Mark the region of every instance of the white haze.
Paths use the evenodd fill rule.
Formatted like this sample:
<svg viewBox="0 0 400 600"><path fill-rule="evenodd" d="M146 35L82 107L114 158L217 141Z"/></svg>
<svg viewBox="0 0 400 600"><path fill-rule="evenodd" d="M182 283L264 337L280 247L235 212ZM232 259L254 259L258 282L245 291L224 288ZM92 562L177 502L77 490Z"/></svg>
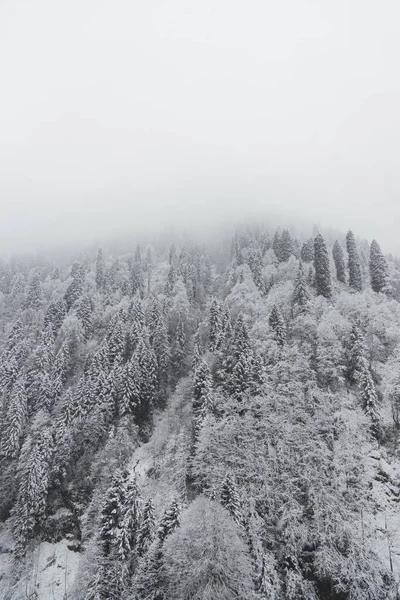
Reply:
<svg viewBox="0 0 400 600"><path fill-rule="evenodd" d="M246 0L68 0L2 0L0 4L0 251L36 249L57 244L91 242L95 237L163 229L172 225L203 228L251 216L280 215L292 223L299 219L327 227L352 228L358 236L378 239L385 251L400 252L397 232L400 222L400 79L397 60L400 55L400 8L396 0Z"/></svg>

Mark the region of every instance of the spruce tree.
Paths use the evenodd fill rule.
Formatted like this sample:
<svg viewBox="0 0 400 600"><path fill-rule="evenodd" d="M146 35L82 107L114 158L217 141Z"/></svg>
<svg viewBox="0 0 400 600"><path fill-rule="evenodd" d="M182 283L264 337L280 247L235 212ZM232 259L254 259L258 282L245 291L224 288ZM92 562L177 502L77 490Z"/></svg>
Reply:
<svg viewBox="0 0 400 600"><path fill-rule="evenodd" d="M36 310L40 308L42 300L42 294L40 278L38 273L34 273L34 274L31 280L28 293L25 304L25 308Z"/></svg>
<svg viewBox="0 0 400 600"><path fill-rule="evenodd" d="M346 237L346 242L348 257L349 279L349 286L353 289L359 292L362 291L362 279L360 261L359 257L356 243L355 238L353 232L349 230Z"/></svg>
<svg viewBox="0 0 400 600"><path fill-rule="evenodd" d="M314 259L314 242L313 238L310 238L304 242L301 249L300 256L301 260L305 263L312 263Z"/></svg>
<svg viewBox="0 0 400 600"><path fill-rule="evenodd" d="M1 438L0 454L6 457L13 458L17 457L19 452L22 438L25 428L27 420L27 400L24 382L21 378L14 385L7 412Z"/></svg>
<svg viewBox="0 0 400 600"><path fill-rule="evenodd" d="M98 290L99 290L103 289L105 282L105 266L103 252L101 248L98 251L96 263L96 285Z"/></svg>
<svg viewBox="0 0 400 600"><path fill-rule="evenodd" d="M126 501L126 492L125 488L126 474L122 474L121 472L117 472L113 477L112 482L106 493L101 512L101 524L100 535L101 545L104 556L109 556L113 549L115 549L118 535L118 530L122 525L124 514L124 508Z"/></svg>
<svg viewBox="0 0 400 600"><path fill-rule="evenodd" d="M374 240L372 240L370 248L370 255L369 266L371 285L373 292L389 294L390 288L388 271L388 267L384 256L378 243Z"/></svg>
<svg viewBox="0 0 400 600"><path fill-rule="evenodd" d="M315 237L314 244L314 257L315 279L317 291L317 294L323 296L328 299L330 299L332 294L331 278L330 269L329 258L325 242L321 234L319 234Z"/></svg>
<svg viewBox="0 0 400 600"><path fill-rule="evenodd" d="M157 530L157 536L160 542L164 542L168 535L169 535L179 526L180 520L180 514L181 510L178 502L175 498L171 504L167 507L162 516Z"/></svg>
<svg viewBox="0 0 400 600"><path fill-rule="evenodd" d="M221 319L221 308L217 300L214 299L211 305L210 310L210 314L209 318L210 328L209 340L210 344L210 349L212 352L219 348L221 341L221 332L222 328Z"/></svg>
<svg viewBox="0 0 400 600"><path fill-rule="evenodd" d="M347 282L346 281L346 271L344 253L342 247L338 241L336 240L334 244L332 253L335 265L336 271L337 280L343 283Z"/></svg>
<svg viewBox="0 0 400 600"><path fill-rule="evenodd" d="M279 249L279 255L278 257L280 262L287 262L292 254L294 253L294 245L293 240L289 231L286 229L284 229L280 238Z"/></svg>
<svg viewBox="0 0 400 600"><path fill-rule="evenodd" d="M148 550L154 538L155 521L154 512L154 506L153 502L151 498L145 503L143 510L142 519L139 530L138 534L137 543L137 550L139 556L143 556Z"/></svg>
<svg viewBox="0 0 400 600"><path fill-rule="evenodd" d="M285 323L283 317L281 313L276 305L274 305L270 314L269 319L269 325L273 330L275 334L275 338L280 346L284 345L286 338L286 328Z"/></svg>
<svg viewBox="0 0 400 600"><path fill-rule="evenodd" d="M281 262L281 235L279 231L280 230L277 230L274 235L272 243L272 248L279 262Z"/></svg>
<svg viewBox="0 0 400 600"><path fill-rule="evenodd" d="M226 509L237 524L241 525L243 521L243 516L240 502L239 497L234 479L230 473L228 473L225 478L222 485L220 499L221 503Z"/></svg>
<svg viewBox="0 0 400 600"><path fill-rule="evenodd" d="M363 335L359 327L355 324L353 324L347 344L347 377L350 383L355 383L362 373L368 370L367 349Z"/></svg>
<svg viewBox="0 0 400 600"><path fill-rule="evenodd" d="M303 314L308 312L308 306L310 298L305 278L302 263L300 260L298 273L295 281L294 288L291 300L292 306L292 310L294 315Z"/></svg>

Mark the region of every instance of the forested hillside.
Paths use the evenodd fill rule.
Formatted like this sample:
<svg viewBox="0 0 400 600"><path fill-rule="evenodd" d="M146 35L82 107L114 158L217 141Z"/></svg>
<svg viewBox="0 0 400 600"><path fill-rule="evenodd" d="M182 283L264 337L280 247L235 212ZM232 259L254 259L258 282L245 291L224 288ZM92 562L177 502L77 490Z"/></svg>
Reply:
<svg viewBox="0 0 400 600"><path fill-rule="evenodd" d="M337 239L323 232L305 240L286 230L269 231L260 229L238 230L230 240L206 244L160 241L120 255L102 249L83 253L70 265L32 257L14 258L0 264L0 521L0 598L4 600L41 599L92 600L376 600L400 598L400 261L382 253L379 243L360 241L351 231Z"/></svg>

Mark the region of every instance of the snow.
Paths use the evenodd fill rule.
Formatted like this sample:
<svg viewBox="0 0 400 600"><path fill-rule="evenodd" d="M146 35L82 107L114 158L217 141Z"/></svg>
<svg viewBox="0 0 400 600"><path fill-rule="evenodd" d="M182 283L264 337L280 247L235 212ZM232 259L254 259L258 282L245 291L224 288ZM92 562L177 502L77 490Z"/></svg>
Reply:
<svg viewBox="0 0 400 600"><path fill-rule="evenodd" d="M68 549L68 540L62 540L57 543L42 542L35 549L32 555L27 557L26 566L17 583L13 585L12 537L4 526L0 532L0 600L24 600L28 598L35 598L35 600L66 600L76 576L81 555Z"/></svg>

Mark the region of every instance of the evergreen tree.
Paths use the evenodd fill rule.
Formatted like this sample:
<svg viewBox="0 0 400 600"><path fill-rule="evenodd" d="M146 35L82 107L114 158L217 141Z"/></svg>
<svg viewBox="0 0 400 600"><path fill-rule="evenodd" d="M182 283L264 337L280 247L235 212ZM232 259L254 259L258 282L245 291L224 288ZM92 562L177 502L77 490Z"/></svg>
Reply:
<svg viewBox="0 0 400 600"><path fill-rule="evenodd" d="M379 245L376 240L372 240L370 248L370 255L369 266L371 285L374 292L388 294L390 290L390 286L387 263Z"/></svg>
<svg viewBox="0 0 400 600"><path fill-rule="evenodd" d="M360 382L363 406L366 413L371 419L372 425L372 431L378 436L380 429L379 422L378 399L373 379L369 369L364 369L361 375Z"/></svg>
<svg viewBox="0 0 400 600"><path fill-rule="evenodd" d="M210 345L210 350L214 351L219 348L221 340L221 308L217 300L215 298L211 304L210 311L210 315L209 319L210 327L210 333L209 337Z"/></svg>
<svg viewBox="0 0 400 600"><path fill-rule="evenodd" d="M353 289L357 291L362 291L362 281L360 261L356 244L355 238L353 232L349 230L346 237L346 243L348 255L349 279L349 286Z"/></svg>
<svg viewBox="0 0 400 600"><path fill-rule="evenodd" d="M82 296L85 279L85 271L83 266L77 264L75 268L71 272L73 279L68 288L64 296L65 301L67 306L67 310L70 310L77 300Z"/></svg>
<svg viewBox="0 0 400 600"><path fill-rule="evenodd" d="M1 437L1 441L0 452L2 456L13 458L17 457L20 449L21 441L25 428L27 420L27 400L24 382L21 378L14 385L8 408L4 426Z"/></svg>
<svg viewBox="0 0 400 600"><path fill-rule="evenodd" d="M310 238L304 242L302 246L300 256L301 260L305 263L312 263L314 259L314 242L313 238Z"/></svg>
<svg viewBox="0 0 400 600"><path fill-rule="evenodd" d="M144 280L142 262L139 244L136 249L132 270L131 276L132 286L132 295L138 294L142 299L144 295Z"/></svg>
<svg viewBox="0 0 400 600"><path fill-rule="evenodd" d="M279 262L283 262L281 260L281 235L279 231L280 230L277 230L274 235L272 244L272 248Z"/></svg>
<svg viewBox="0 0 400 600"><path fill-rule="evenodd" d="M285 323L283 317L281 313L276 305L274 305L270 314L269 319L269 324L275 333L275 337L279 345L284 345L286 338L286 328Z"/></svg>
<svg viewBox="0 0 400 600"><path fill-rule="evenodd" d="M250 344L248 330L242 314L239 314L236 321L233 334L233 355L237 361L242 354L248 355L250 350Z"/></svg>
<svg viewBox="0 0 400 600"><path fill-rule="evenodd" d="M280 238L279 249L279 254L278 258L280 262L287 262L292 254L294 253L294 243L289 231L286 229L284 229Z"/></svg>
<svg viewBox="0 0 400 600"><path fill-rule="evenodd" d="M334 244L332 253L335 265L336 271L337 280L343 283L347 282L346 281L346 271L344 253L342 247L338 241L336 240Z"/></svg>
<svg viewBox="0 0 400 600"><path fill-rule="evenodd" d="M243 521L243 516L240 502L235 482L231 474L229 472L225 478L222 485L220 499L221 503L226 509L237 524L241 525Z"/></svg>
<svg viewBox="0 0 400 600"><path fill-rule="evenodd" d="M87 296L83 296L79 301L76 312L77 316L80 320L82 324L85 340L89 339L91 329L92 321L92 306L90 298Z"/></svg>
<svg viewBox="0 0 400 600"><path fill-rule="evenodd" d="M292 310L294 315L303 314L308 312L308 305L310 298L305 278L302 263L300 260L298 273L295 281L294 288L291 301L292 303Z"/></svg>
<svg viewBox="0 0 400 600"><path fill-rule="evenodd" d="M317 294L329 299L332 295L331 276L330 271L329 258L325 242L321 234L319 234L315 237L314 244L314 257L315 279L317 291Z"/></svg>
<svg viewBox="0 0 400 600"><path fill-rule="evenodd" d="M243 353L240 356L233 369L231 387L232 394L234 398L240 402L247 391L249 387L251 376L251 363L248 359L247 355Z"/></svg>
<svg viewBox="0 0 400 600"><path fill-rule="evenodd" d="M50 324L52 325L53 333L56 336L63 322L66 315L66 307L65 303L62 299L58 299L51 302L46 310L44 318L44 324L46 328Z"/></svg>
<svg viewBox="0 0 400 600"><path fill-rule="evenodd" d="M194 440L196 440L202 422L205 416L211 411L212 405L212 381L210 371L208 365L201 359L194 374L193 389L193 399L192 403L193 411L193 426Z"/></svg>
<svg viewBox="0 0 400 600"><path fill-rule="evenodd" d="M160 542L164 542L167 537L179 526L180 520L180 506L177 500L175 498L171 504L167 507L162 516L157 530L157 536Z"/></svg>
<svg viewBox="0 0 400 600"><path fill-rule="evenodd" d="M103 289L105 282L105 266L103 252L101 248L98 251L96 263L96 285L98 290L99 290Z"/></svg>
<svg viewBox="0 0 400 600"><path fill-rule="evenodd" d="M37 528L43 521L45 514L47 497L50 479L50 467L52 452L52 440L49 432L45 429L35 441L31 437L27 438L22 447L17 469L18 491L17 499L12 511L14 533L16 541L15 550L18 557L25 554L27 541L35 534Z"/></svg>
<svg viewBox="0 0 400 600"><path fill-rule="evenodd" d="M138 556L143 556L148 550L154 538L155 521L154 514L154 505L151 498L145 503L143 511L142 518L138 534L137 543Z"/></svg>
<svg viewBox="0 0 400 600"><path fill-rule="evenodd" d="M36 310L40 308L42 300L42 293L41 286L40 277L38 273L34 273L34 274L31 280L28 293L25 304L25 308Z"/></svg>
<svg viewBox="0 0 400 600"><path fill-rule="evenodd" d="M124 509L126 502L126 492L125 488L126 474L122 474L121 472L117 472L114 476L111 484L107 491L101 512L101 524L100 535L101 545L104 556L109 556L112 551L116 547L118 535L118 530L121 528L124 516Z"/></svg>
<svg viewBox="0 0 400 600"><path fill-rule="evenodd" d="M355 383L362 373L368 370L367 354L367 350L364 337L359 327L355 324L353 324L347 344L347 361L348 365L347 370L347 377L350 383Z"/></svg>
<svg viewBox="0 0 400 600"><path fill-rule="evenodd" d="M121 560L127 561L131 558L136 555L138 550L137 546L139 537L140 525L142 517L142 498L139 491L136 479L127 483L125 493L125 503L123 507L123 516L116 535L117 539L117 553Z"/></svg>

